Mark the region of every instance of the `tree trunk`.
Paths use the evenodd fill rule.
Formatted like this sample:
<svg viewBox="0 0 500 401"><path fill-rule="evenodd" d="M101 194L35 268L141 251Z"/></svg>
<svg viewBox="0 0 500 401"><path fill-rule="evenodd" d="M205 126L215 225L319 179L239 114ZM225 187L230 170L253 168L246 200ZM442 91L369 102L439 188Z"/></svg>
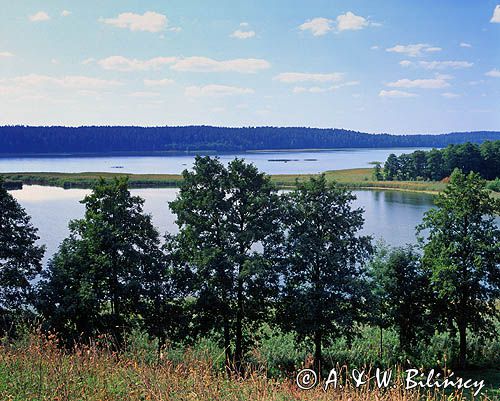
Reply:
<svg viewBox="0 0 500 401"><path fill-rule="evenodd" d="M238 374L242 374L241 373L243 354L243 343L242 345L243 337L242 329L243 309L243 295L241 279L238 277L237 302L236 325L235 357L235 368Z"/></svg>
<svg viewBox="0 0 500 401"><path fill-rule="evenodd" d="M318 329L315 333L314 338L315 349L314 358L314 369L317 373L319 377L321 375L322 353L322 334L321 330Z"/></svg>
<svg viewBox="0 0 500 401"><path fill-rule="evenodd" d="M227 317L228 316L224 316L224 340L225 358L225 362L226 372L228 376L231 376L232 366L232 362L231 347L230 338L229 321Z"/></svg>
<svg viewBox="0 0 500 401"><path fill-rule="evenodd" d="M384 327L380 326L380 341L379 356L380 360L382 360L383 354L383 328Z"/></svg>
<svg viewBox="0 0 500 401"><path fill-rule="evenodd" d="M459 356L459 366L461 370L466 369L467 359L467 349L466 328L466 324L461 322L460 324L459 322L459 341L460 345Z"/></svg>

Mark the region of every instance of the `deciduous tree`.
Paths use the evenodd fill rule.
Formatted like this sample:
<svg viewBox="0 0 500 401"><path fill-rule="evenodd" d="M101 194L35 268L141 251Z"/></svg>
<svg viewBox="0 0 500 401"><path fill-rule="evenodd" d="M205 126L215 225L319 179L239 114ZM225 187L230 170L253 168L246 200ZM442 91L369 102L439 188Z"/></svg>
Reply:
<svg viewBox="0 0 500 401"><path fill-rule="evenodd" d="M371 242L370 237L359 235L359 230L364 226L363 209L352 209L352 202L356 196L332 182L328 184L323 174L320 178L313 178L306 182L298 184L298 188L289 194L284 216L286 225L287 236L285 244L284 271L284 288L280 311L280 320L283 328L294 332L302 339L311 339L315 349L314 357L316 369L320 370L322 355L322 346L337 336L344 335L350 337L355 329L355 324L363 319L368 295L364 263L371 250Z"/></svg>
<svg viewBox="0 0 500 401"><path fill-rule="evenodd" d="M485 183L477 173L464 174L459 170L455 170L451 176L450 184L436 199L435 203L437 207L427 212L419 229L422 234L426 234L424 230L428 230L428 235L423 236L424 264L431 271L431 284L440 307L437 312L439 317L448 324L452 332L458 331L460 343L459 352L459 363L462 368L466 366L467 346L467 330L484 335L497 335L493 321L500 314L495 304L500 296L500 229L495 222L495 217L500 211L499 201L491 198L485 187Z"/></svg>

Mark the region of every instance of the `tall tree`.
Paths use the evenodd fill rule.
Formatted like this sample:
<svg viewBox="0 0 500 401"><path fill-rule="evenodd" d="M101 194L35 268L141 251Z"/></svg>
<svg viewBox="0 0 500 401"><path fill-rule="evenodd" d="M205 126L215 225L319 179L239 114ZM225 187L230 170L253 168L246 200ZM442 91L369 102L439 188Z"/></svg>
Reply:
<svg viewBox="0 0 500 401"><path fill-rule="evenodd" d="M353 334L355 323L362 320L364 313L364 302L369 296L363 264L371 249L371 237L357 235L364 222L362 209L352 209L351 204L355 197L348 191L333 183L328 183L323 175L299 185L288 197L285 216L287 236L285 244L286 255L284 259L284 288L281 302L280 319L283 329L295 332L300 339L311 338L314 344L314 358L316 369L321 370L322 346L337 336L344 335L349 337Z"/></svg>
<svg viewBox="0 0 500 401"><path fill-rule="evenodd" d="M480 150L483 161L482 166L482 176L487 179L491 180L497 178L495 177L500 177L500 141L487 141L482 144Z"/></svg>
<svg viewBox="0 0 500 401"><path fill-rule="evenodd" d="M383 179L382 169L381 164L380 162L374 162L373 174L373 178L377 181L382 181Z"/></svg>
<svg viewBox="0 0 500 401"><path fill-rule="evenodd" d="M144 311L144 302L148 302L148 290L152 286L160 290L157 282L161 279L161 252L159 246L159 235L151 221L151 216L143 213L143 199L130 195L127 178L122 178L108 183L101 179L92 192L82 200L86 209L84 218L69 222L70 236L64 240L59 250L52 259L40 285L38 307L52 325L63 331L76 335L83 333L90 336L99 331L109 333L119 339L124 329Z"/></svg>
<svg viewBox="0 0 500 401"><path fill-rule="evenodd" d="M397 178L399 170L400 170L400 165L398 159L398 158L395 154L391 153L388 157L384 165L384 176L387 181L391 181Z"/></svg>
<svg viewBox="0 0 500 401"><path fill-rule="evenodd" d="M419 177L424 178L426 177L427 163L426 152L419 150L417 150L411 154L412 159L413 163L412 170L410 174L410 179L414 177L415 178Z"/></svg>
<svg viewBox="0 0 500 401"><path fill-rule="evenodd" d="M427 160L426 178L431 180L436 181L440 180L446 176L446 168L444 159L443 152L437 149L432 149L426 154Z"/></svg>
<svg viewBox="0 0 500 401"><path fill-rule="evenodd" d="M414 350L418 339L426 336L432 327L430 320L430 308L431 292L428 272L422 268L419 255L411 246L401 247L392 249L384 246L377 248L377 253L370 263L369 268L376 311L377 321L381 331L386 327L394 327L398 333L400 342L400 348L410 355L413 348Z"/></svg>
<svg viewBox="0 0 500 401"><path fill-rule="evenodd" d="M495 303L500 295L500 230L495 221L495 215L500 212L500 202L490 197L488 192L484 187L485 183L477 173L464 174L459 170L455 170L451 176L450 184L436 199L435 203L437 207L427 212L418 231L429 230L426 238L422 238L424 254L423 264L431 270L431 285L436 294L439 305L438 316L448 323L452 332L458 331L460 343L459 350L459 363L461 368L466 367L467 347L467 330L485 335L495 334L495 327L492 321L500 315Z"/></svg>
<svg viewBox="0 0 500 401"><path fill-rule="evenodd" d="M44 253L44 247L36 244L38 239L37 230L31 223L31 219L11 194L4 188L2 179L0 176L0 308L4 317L25 305L32 291L31 281L42 269L42 260Z"/></svg>
<svg viewBox="0 0 500 401"><path fill-rule="evenodd" d="M277 271L272 269L266 256L274 237L279 234L278 228L280 212L278 195L269 178L258 171L256 167L237 159L229 163L227 168L216 158L196 157L192 173L186 170L182 173L184 179L177 199L169 204L176 215L180 231L177 238L184 265L192 274L194 284L192 289L197 298L196 313L199 319L200 330L222 329L222 333L227 367L240 369L246 343L244 328L251 327L266 317L269 304L277 290L278 282ZM234 359L232 352L234 346Z"/></svg>

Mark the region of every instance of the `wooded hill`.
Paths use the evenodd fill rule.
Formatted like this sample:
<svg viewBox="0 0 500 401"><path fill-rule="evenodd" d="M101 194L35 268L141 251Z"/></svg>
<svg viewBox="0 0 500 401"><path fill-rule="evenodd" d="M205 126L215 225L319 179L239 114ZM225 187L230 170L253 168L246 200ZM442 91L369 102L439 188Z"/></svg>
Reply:
<svg viewBox="0 0 500 401"><path fill-rule="evenodd" d="M0 126L0 155L13 154L104 153L196 151L239 151L293 149L364 148L410 147L444 147L450 144L458 144L467 142L481 143L487 140L500 140L500 132L486 131L452 133L436 135L405 135L371 134L341 129L328 129L289 127L255 127L233 128L205 126L158 127L109 126L60 127Z"/></svg>

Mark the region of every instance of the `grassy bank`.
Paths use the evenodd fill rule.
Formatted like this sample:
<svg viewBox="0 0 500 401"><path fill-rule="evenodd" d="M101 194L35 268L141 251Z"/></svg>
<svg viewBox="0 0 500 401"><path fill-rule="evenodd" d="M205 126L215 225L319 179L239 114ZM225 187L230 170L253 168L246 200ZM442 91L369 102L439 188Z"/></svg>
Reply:
<svg viewBox="0 0 500 401"><path fill-rule="evenodd" d="M351 401L460 401L472 398L460 392L445 393L440 391L432 392L428 390L406 391L400 378L393 382L395 386L380 390L373 387L363 386L356 390L350 382L342 382L343 388L323 390L319 385L308 391L299 389L293 378L270 379L266 376L265 368L258 369L238 379L228 379L223 371L214 369L212 360L189 349L182 354L182 363L163 357L153 362L144 362L139 355L128 352L114 352L98 343L92 346L77 346L69 353L58 348L56 338L33 335L21 342L0 346L0 399L16 401L61 400L73 401L163 400L175 401L186 400L213 401L280 401L305 400L324 401L328 400ZM492 401L497 399L495 393L488 390L489 386L474 400L481 401ZM479 372L478 377L484 376Z"/></svg>
<svg viewBox="0 0 500 401"><path fill-rule="evenodd" d="M182 176L174 174L135 174L113 173L99 173L87 172L77 173L27 172L25 173L3 173L4 178L13 181L19 181L27 185L37 185L56 186L66 188L91 188L100 177L108 179L113 177L128 176L131 188L148 188L177 187L182 180ZM375 181L372 177L372 169L368 168L352 169L329 171L325 172L327 179L337 181L341 184L353 189L383 189L413 191L435 193L444 189L445 184L437 182L393 181ZM271 175L272 180L281 188L290 188L294 186L296 181L308 180L313 174L290 174L288 175Z"/></svg>

